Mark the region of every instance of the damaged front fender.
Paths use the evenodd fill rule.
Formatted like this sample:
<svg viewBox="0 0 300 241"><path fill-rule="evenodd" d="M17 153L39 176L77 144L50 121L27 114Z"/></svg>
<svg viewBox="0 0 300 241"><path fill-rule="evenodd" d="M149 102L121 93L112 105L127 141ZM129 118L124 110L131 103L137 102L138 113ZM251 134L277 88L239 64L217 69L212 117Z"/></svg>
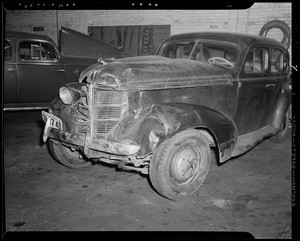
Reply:
<svg viewBox="0 0 300 241"><path fill-rule="evenodd" d="M213 135L216 141L222 156L222 152L226 153L226 160L231 154L236 141L237 135L236 127L232 119L222 113L203 106L188 104L176 103L174 104L157 104L132 114L126 117L121 121L116 129L111 133L111 137L116 140L134 143L140 146L137 156L145 156L154 151L154 149L164 141L177 133L190 128L201 128L209 130Z"/></svg>

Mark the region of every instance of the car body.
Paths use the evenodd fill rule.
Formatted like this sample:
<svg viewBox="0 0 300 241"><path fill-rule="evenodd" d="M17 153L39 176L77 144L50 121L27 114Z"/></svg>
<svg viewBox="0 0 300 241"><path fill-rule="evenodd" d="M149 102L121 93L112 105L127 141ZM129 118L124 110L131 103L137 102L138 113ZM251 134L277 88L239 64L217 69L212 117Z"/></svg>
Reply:
<svg viewBox="0 0 300 241"><path fill-rule="evenodd" d="M86 35L65 27L60 30L60 44L58 48L53 40L49 37L37 34L13 31L5 31L4 42L5 46L4 79L4 89L3 93L4 97L4 110L47 109L61 86L67 83L78 81L79 76L81 72L100 58L108 58L112 57L119 58L123 57L122 51L104 42L92 38Z"/></svg>
<svg viewBox="0 0 300 241"><path fill-rule="evenodd" d="M43 112L43 117L46 124L44 131L44 142L49 138L50 149L57 161L69 167L75 168L85 166L97 161L117 164L119 168L138 171L150 175L150 179L156 191L167 198L176 200L182 197L196 192L205 179L209 168L211 149L215 150L218 163L223 163L230 158L244 153L269 136L273 142L281 142L287 133L288 124L287 113L291 100L291 87L287 84L289 73L289 54L286 48L276 40L259 36L235 33L201 32L174 35L165 40L159 47L154 56L132 57L94 64L82 72L78 83L69 84L61 88L58 96L53 100L49 113Z"/></svg>

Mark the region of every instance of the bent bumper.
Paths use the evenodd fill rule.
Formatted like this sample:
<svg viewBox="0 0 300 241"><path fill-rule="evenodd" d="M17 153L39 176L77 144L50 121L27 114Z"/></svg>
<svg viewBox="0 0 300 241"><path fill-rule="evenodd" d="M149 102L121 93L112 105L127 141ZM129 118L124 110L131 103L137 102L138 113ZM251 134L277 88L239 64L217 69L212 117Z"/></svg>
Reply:
<svg viewBox="0 0 300 241"><path fill-rule="evenodd" d="M107 140L100 140L92 137L88 138L88 137L84 135L72 134L65 131L50 127L49 127L47 132L47 136L54 139L59 140L63 142L68 143L73 145L85 147L86 146L90 149L96 150L98 151L105 152L117 155L132 155L136 153L137 153L140 148L140 147L136 145L122 144L124 143L105 141Z"/></svg>

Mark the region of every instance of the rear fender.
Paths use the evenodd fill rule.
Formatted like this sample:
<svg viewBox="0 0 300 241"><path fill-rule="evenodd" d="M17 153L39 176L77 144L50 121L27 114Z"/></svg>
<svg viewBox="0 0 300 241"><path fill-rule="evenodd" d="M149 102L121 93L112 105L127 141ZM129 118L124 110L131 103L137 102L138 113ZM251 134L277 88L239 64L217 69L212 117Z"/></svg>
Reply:
<svg viewBox="0 0 300 241"><path fill-rule="evenodd" d="M141 157L148 155L164 141L174 135L184 130L192 128L201 130L209 137L210 143L218 148L219 156L219 161L222 162L230 158L236 143L237 133L235 125L231 118L222 113L203 106L188 104L176 103L174 104L160 104L154 105L140 112L123 119L112 135L114 139L133 143L137 144L141 147L137 155Z"/></svg>

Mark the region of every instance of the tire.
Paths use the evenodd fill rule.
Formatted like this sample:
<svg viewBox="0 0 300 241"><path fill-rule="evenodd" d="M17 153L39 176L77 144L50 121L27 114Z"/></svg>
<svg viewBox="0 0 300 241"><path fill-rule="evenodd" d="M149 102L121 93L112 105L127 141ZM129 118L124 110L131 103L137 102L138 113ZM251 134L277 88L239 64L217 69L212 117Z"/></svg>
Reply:
<svg viewBox="0 0 300 241"><path fill-rule="evenodd" d="M268 31L274 28L277 28L281 30L283 34L283 38L281 41L281 42L285 47L287 50L290 46L291 34L290 27L284 22L280 20L274 20L267 22L261 29L259 33L260 36L265 36L266 38Z"/></svg>
<svg viewBox="0 0 300 241"><path fill-rule="evenodd" d="M167 198L173 200L177 200L185 196L194 194L200 187L207 175L210 165L210 149L208 140L199 130L189 129L175 135L160 145L155 151L150 162L150 166L149 171L151 183L158 193Z"/></svg>
<svg viewBox="0 0 300 241"><path fill-rule="evenodd" d="M275 135L270 137L271 138L269 138L271 142L276 143L280 143L284 142L287 136L288 136L289 122L288 113L286 113L285 117L281 125L281 131Z"/></svg>
<svg viewBox="0 0 300 241"><path fill-rule="evenodd" d="M57 144L55 143L50 139L48 143L49 143L49 146L51 153L57 162L67 167L72 168L78 168L85 167L91 165L91 162L87 161L83 156L82 157L78 151L72 151L70 148L63 145L59 142Z"/></svg>

